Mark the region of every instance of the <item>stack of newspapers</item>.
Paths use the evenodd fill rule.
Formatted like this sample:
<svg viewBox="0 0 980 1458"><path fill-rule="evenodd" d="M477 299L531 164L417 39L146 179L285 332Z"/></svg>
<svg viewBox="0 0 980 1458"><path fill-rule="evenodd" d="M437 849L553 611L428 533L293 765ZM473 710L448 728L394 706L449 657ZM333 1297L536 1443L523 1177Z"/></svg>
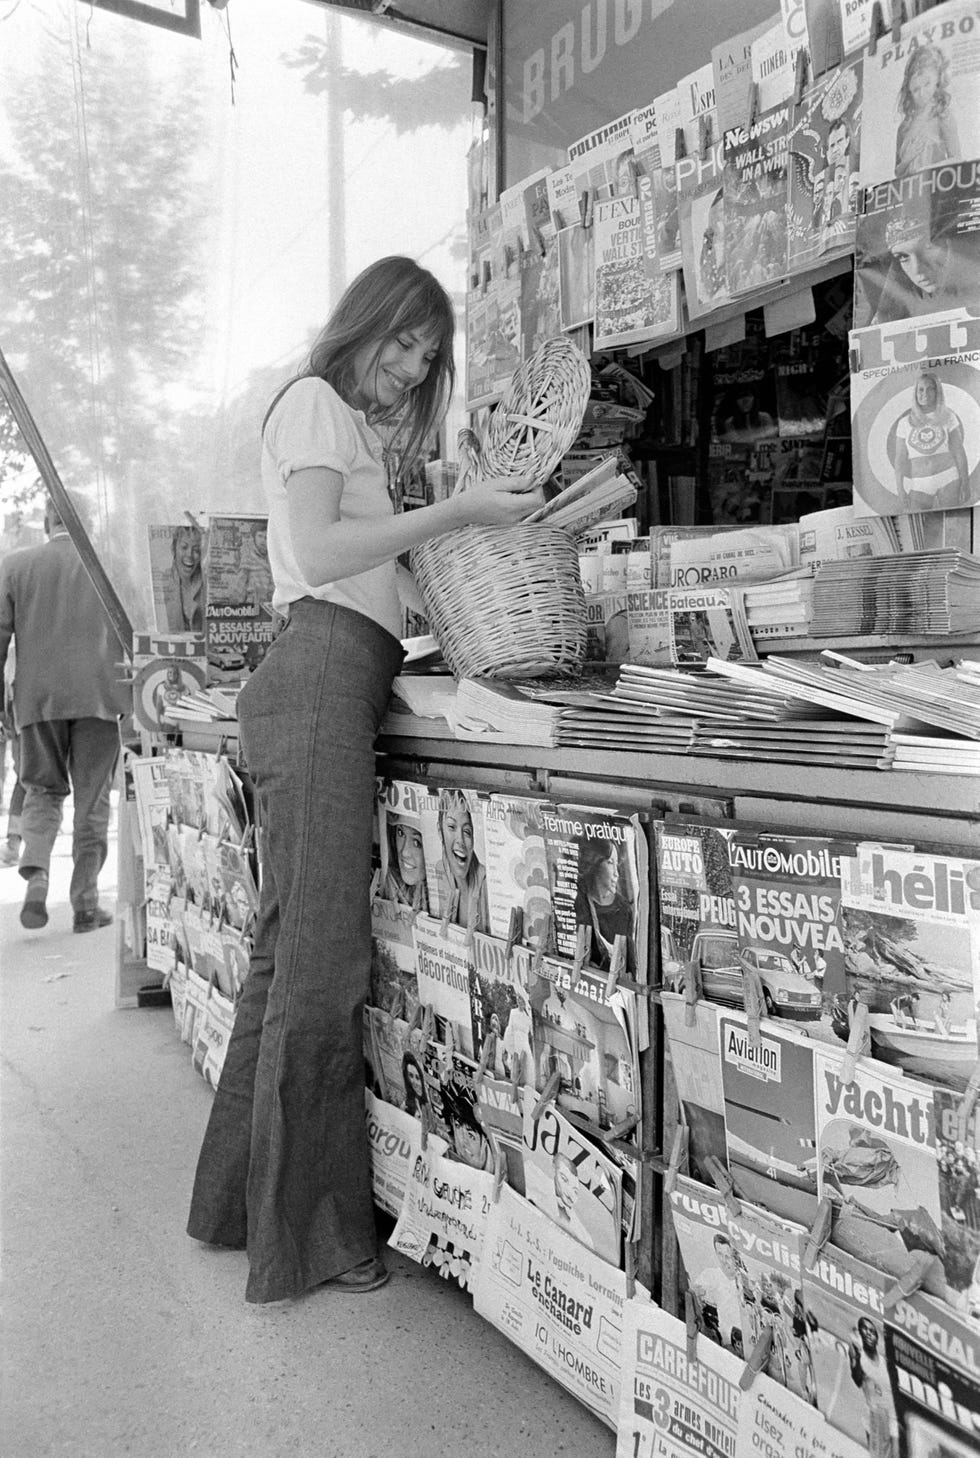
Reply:
<svg viewBox="0 0 980 1458"><path fill-rule="evenodd" d="M817 637L879 634L946 635L975 632L980 628L980 558L954 549L941 549L883 557L862 557L825 563L817 569L813 586L811 634Z"/></svg>

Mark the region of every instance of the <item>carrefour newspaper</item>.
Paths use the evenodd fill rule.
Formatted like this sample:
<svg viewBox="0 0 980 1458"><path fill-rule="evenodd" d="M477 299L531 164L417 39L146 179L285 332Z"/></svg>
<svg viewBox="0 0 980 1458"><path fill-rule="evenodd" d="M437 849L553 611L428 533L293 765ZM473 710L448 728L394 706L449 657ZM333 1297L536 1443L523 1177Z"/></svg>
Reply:
<svg viewBox="0 0 980 1458"><path fill-rule="evenodd" d="M704 1337L697 1337L690 1352L683 1324L651 1302L629 1301L624 1314L623 1343L624 1364L616 1458L745 1458L752 1453L762 1458L866 1458L863 1449L832 1429L814 1408L761 1373L746 1392L739 1387L744 1364Z"/></svg>
<svg viewBox="0 0 980 1458"><path fill-rule="evenodd" d="M492 1204L493 1174L447 1158L431 1139L421 1149L421 1127L413 1124L404 1200L389 1245L421 1264L434 1266L444 1278L456 1280L464 1289L471 1285L473 1273L480 1263Z"/></svg>
<svg viewBox="0 0 980 1458"><path fill-rule="evenodd" d="M504 1185L490 1212L483 1257L472 1284L475 1311L491 1322L562 1385L612 1427L616 1426L620 1395L622 1317L626 1299L626 1277L556 1227L553 1221Z"/></svg>

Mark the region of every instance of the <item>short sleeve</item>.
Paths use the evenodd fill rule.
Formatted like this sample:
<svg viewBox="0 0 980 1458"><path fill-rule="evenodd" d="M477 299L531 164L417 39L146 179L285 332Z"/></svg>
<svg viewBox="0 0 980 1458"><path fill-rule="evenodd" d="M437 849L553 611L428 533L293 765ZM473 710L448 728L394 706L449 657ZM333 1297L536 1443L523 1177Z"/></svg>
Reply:
<svg viewBox="0 0 980 1458"><path fill-rule="evenodd" d="M305 377L293 383L274 406L266 428L266 442L280 479L284 484L292 472L310 467L322 467L348 475L358 451L358 437L350 409L327 382L317 377Z"/></svg>

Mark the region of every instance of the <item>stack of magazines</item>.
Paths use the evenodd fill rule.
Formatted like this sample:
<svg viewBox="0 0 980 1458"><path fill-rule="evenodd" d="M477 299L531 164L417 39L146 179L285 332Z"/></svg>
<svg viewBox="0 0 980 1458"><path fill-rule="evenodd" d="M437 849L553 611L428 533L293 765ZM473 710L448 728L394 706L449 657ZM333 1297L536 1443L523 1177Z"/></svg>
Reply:
<svg viewBox="0 0 980 1458"><path fill-rule="evenodd" d="M980 558L954 549L941 549L884 557L862 557L825 563L817 569L814 581L811 632L816 637L879 634L948 635L976 631L980 624Z"/></svg>

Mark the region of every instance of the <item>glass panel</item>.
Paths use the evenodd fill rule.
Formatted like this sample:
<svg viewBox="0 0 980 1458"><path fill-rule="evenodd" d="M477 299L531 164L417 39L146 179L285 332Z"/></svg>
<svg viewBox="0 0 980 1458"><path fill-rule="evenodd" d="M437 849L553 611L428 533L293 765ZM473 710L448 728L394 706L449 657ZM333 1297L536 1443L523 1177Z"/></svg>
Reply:
<svg viewBox="0 0 980 1458"><path fill-rule="evenodd" d="M346 280L379 256L405 252L433 270L462 307L465 264L466 153L471 134L470 55L397 33L367 19L290 0L256 0L220 11L202 5L200 41L70 0L36 0L8 8L0 26L0 345L135 628L153 628L146 526L216 512L263 512L258 463L260 422L273 391L300 364Z"/></svg>

